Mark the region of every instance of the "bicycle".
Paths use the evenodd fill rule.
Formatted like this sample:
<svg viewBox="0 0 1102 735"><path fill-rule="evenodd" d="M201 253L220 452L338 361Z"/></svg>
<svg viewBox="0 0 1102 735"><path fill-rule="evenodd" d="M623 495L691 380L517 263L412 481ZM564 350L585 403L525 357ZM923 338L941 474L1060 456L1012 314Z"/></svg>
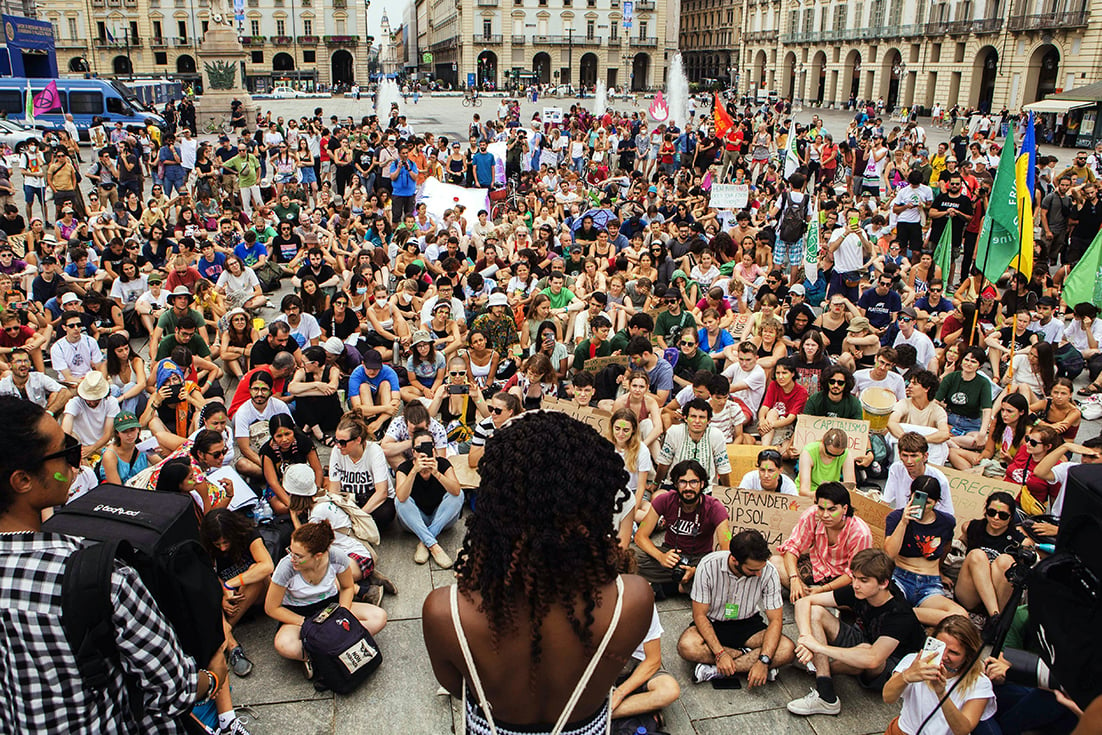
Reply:
<svg viewBox="0 0 1102 735"><path fill-rule="evenodd" d="M232 133L233 129L228 119L213 115L208 118L206 125L202 128L202 132L210 134L223 134L228 135Z"/></svg>
<svg viewBox="0 0 1102 735"><path fill-rule="evenodd" d="M521 198L517 188L516 182L510 179L506 183L504 187L492 189L488 195L491 202L490 221L496 224L500 224L507 213L518 209Z"/></svg>
<svg viewBox="0 0 1102 735"><path fill-rule="evenodd" d="M480 107L482 104L482 97L475 95L465 95L462 100L462 105L465 107Z"/></svg>

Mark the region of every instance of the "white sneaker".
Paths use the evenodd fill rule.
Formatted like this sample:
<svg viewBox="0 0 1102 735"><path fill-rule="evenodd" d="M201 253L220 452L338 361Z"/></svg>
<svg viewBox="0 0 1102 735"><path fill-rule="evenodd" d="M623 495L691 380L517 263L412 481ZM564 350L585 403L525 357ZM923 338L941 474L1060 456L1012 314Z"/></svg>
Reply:
<svg viewBox="0 0 1102 735"><path fill-rule="evenodd" d="M717 666L702 663L698 663L694 670L694 677L695 683L701 683L712 680L722 678Z"/></svg>
<svg viewBox="0 0 1102 735"><path fill-rule="evenodd" d="M830 715L838 715L841 709L840 698L832 703L825 702L819 695L816 689L812 688L808 694L801 698L790 701L787 705L788 712L796 715L807 716L819 714Z"/></svg>
<svg viewBox="0 0 1102 735"><path fill-rule="evenodd" d="M768 672L767 680L770 682L775 682L780 671L776 668L771 668Z"/></svg>

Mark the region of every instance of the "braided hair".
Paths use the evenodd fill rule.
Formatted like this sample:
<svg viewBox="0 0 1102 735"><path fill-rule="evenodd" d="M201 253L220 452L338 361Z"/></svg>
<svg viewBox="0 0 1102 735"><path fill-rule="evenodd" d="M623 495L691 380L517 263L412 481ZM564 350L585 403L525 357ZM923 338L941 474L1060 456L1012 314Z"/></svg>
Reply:
<svg viewBox="0 0 1102 735"><path fill-rule="evenodd" d="M456 565L459 590L471 597L475 591L481 596L480 611L489 618L494 646L503 634L519 627L518 611L527 608L532 619L530 649L534 664L540 662L542 638L540 623L555 604L564 608L573 631L587 648L594 648L591 629L602 586L614 580L627 562L612 523L615 512L629 499L627 470L613 446L593 428L559 412L535 411L510 421L488 441L480 466L481 481L476 509L467 523L467 531ZM582 620L574 611L579 596L585 605Z"/></svg>

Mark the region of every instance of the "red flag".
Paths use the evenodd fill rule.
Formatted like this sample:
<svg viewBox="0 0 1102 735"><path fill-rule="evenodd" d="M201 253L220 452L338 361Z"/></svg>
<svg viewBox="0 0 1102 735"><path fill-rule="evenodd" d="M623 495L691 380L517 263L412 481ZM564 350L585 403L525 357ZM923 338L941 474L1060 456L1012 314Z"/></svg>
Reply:
<svg viewBox="0 0 1102 735"><path fill-rule="evenodd" d="M726 110L717 91L715 94L714 108L714 118L715 134L719 137L724 136L729 129L734 126L734 121Z"/></svg>
<svg viewBox="0 0 1102 735"><path fill-rule="evenodd" d="M51 81L40 93L34 96L33 105L34 114L38 115L61 109L61 106L56 81Z"/></svg>

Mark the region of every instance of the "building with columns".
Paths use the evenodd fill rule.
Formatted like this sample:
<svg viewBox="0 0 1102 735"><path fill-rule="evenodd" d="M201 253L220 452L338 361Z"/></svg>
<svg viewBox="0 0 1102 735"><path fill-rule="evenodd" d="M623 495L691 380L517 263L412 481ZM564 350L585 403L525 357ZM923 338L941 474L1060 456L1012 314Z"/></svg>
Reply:
<svg viewBox="0 0 1102 735"><path fill-rule="evenodd" d="M435 0L416 0L416 27L418 72L460 88L472 80L481 86L508 87L512 80L533 78L544 85L580 84L590 89L600 78L610 87L629 86L636 91L664 87L667 64L677 48L678 3L661 0ZM630 29L624 26L630 6Z"/></svg>
<svg viewBox="0 0 1102 735"><path fill-rule="evenodd" d="M87 72L106 77L169 77L191 82L199 81L198 52L212 9L208 0L36 0L38 17L54 24L59 69L62 74ZM281 84L310 90L319 85L347 85L367 82L366 8L355 0L245 0L244 21L237 27L246 53L246 78L250 91L262 91ZM215 2L213 7L232 11L232 1Z"/></svg>
<svg viewBox="0 0 1102 735"><path fill-rule="evenodd" d="M1102 8L1092 9L1095 0L965 0L956 2L929 0L744 0L744 15L740 43L740 91L771 91L806 105L841 106L851 99L884 100L889 107L954 105L999 111L1004 106L1014 111L1049 94L1094 82L1102 65Z"/></svg>
<svg viewBox="0 0 1102 735"><path fill-rule="evenodd" d="M714 81L722 82L731 87L737 87L739 75L738 62L744 0L681 0L678 45L682 52L685 72L690 82L703 83Z"/></svg>

